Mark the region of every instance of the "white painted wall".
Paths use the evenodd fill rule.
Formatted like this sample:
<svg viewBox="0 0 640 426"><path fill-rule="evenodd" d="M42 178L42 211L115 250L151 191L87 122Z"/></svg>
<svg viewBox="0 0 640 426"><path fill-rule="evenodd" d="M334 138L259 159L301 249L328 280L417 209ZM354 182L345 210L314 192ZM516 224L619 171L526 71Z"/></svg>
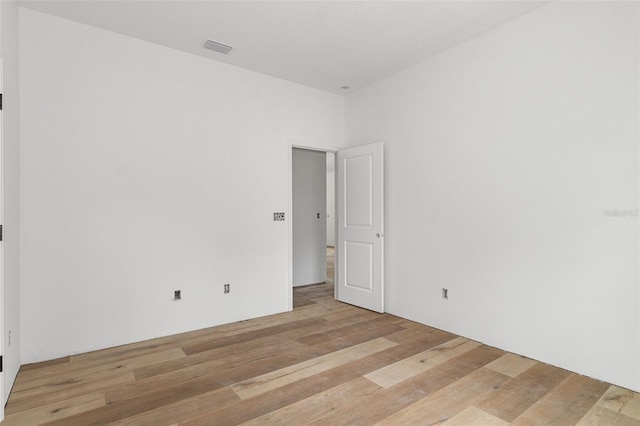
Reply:
<svg viewBox="0 0 640 426"><path fill-rule="evenodd" d="M385 141L386 242L386 303L390 312L640 392L639 264L638 217L607 217L606 210L638 209L639 131L639 7L638 3L565 2L550 4L347 97L347 140L354 145L380 140ZM449 301L441 299L441 287L449 288Z"/></svg>
<svg viewBox="0 0 640 426"><path fill-rule="evenodd" d="M344 98L156 45L21 8L20 12L21 166L21 279L22 362L27 363L288 310L289 222L273 222L273 212L289 210L291 144L341 146L344 133ZM172 302L173 290L182 289L182 302ZM231 283L231 294L223 295L223 283Z"/></svg>
<svg viewBox="0 0 640 426"><path fill-rule="evenodd" d="M20 158L19 135L19 74L18 51L18 7L16 1L0 1L0 39L0 49L3 60L3 132L2 173L3 241L3 259L4 287L2 311L3 319L3 334L2 338L3 350L4 386L3 390L4 404L6 402L20 366L20 284L19 261L20 220L19 213L19 172Z"/></svg>
<svg viewBox="0 0 640 426"><path fill-rule="evenodd" d="M293 195L292 205L293 235L292 255L293 261L293 286L297 286L320 283L326 281L326 196L326 152L294 148L292 153Z"/></svg>
<svg viewBox="0 0 640 426"><path fill-rule="evenodd" d="M336 228L335 203L335 153L327 153L327 172L326 174L327 188L327 246L335 247Z"/></svg>

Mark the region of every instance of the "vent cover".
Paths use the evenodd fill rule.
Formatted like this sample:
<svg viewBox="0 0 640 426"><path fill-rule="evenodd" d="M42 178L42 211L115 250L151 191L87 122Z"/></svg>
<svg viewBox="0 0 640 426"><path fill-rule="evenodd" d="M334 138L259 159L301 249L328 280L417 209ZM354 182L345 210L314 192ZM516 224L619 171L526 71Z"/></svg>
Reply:
<svg viewBox="0 0 640 426"><path fill-rule="evenodd" d="M222 43L207 39L204 44L204 47L211 50L221 53L226 55L227 54L233 49L233 47L226 45Z"/></svg>

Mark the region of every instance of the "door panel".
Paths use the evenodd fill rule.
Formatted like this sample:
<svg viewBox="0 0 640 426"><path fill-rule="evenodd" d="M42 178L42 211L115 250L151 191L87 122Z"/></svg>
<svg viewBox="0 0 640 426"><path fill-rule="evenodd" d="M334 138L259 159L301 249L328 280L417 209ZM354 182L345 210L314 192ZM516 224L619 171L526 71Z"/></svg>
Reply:
<svg viewBox="0 0 640 426"><path fill-rule="evenodd" d="M370 188L372 161L372 157L368 155L352 158L346 158L344 162L346 202L345 215L345 224L349 227L355 227L359 226L368 227L372 226L371 186Z"/></svg>
<svg viewBox="0 0 640 426"><path fill-rule="evenodd" d="M337 153L337 201L338 237L336 245L336 254L338 282L336 288L338 300L378 312L384 312L383 238L384 234L383 223L383 143L377 143L343 150Z"/></svg>
<svg viewBox="0 0 640 426"><path fill-rule="evenodd" d="M352 242L345 242L345 286L356 288L370 292L374 289L372 280L373 276L371 268L373 263L373 245L368 243Z"/></svg>

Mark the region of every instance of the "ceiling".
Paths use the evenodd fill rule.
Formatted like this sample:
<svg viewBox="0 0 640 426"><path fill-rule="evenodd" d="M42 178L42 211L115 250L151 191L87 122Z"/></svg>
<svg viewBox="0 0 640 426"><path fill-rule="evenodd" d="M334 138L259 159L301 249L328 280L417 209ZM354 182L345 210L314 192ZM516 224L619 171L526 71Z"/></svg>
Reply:
<svg viewBox="0 0 640 426"><path fill-rule="evenodd" d="M544 4L538 1L278 1L236 1L73 0L69 1L47 0L21 0L19 5L240 67L337 94L347 94L421 61L430 56L507 22ZM233 50L226 56L201 47L207 38L233 46ZM350 86L348 91L341 86Z"/></svg>

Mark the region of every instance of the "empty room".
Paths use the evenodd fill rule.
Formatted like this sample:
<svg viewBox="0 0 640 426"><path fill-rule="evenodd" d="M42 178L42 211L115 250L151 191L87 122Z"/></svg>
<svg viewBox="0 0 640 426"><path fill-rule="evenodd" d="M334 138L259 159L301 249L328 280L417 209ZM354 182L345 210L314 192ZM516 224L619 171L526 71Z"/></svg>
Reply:
<svg viewBox="0 0 640 426"><path fill-rule="evenodd" d="M0 417L5 425L232 425L236 424L537 425L640 425L640 3L609 1L308 1L0 0L1 99L0 357Z"/></svg>

